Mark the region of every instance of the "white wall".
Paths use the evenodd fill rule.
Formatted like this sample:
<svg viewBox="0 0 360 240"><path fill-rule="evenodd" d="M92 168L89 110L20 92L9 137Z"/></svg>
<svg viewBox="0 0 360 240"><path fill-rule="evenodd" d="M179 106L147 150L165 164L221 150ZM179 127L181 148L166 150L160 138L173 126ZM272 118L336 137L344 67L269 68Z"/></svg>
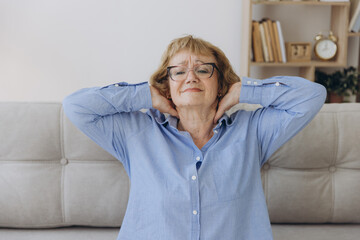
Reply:
<svg viewBox="0 0 360 240"><path fill-rule="evenodd" d="M241 48L242 26L242 5L244 1L232 0L111 0L0 0L0 101L45 101L60 102L64 97L80 88L105 85L121 81L133 83L147 81L158 65L162 54L168 44L172 39L188 34L205 39L220 47L229 58L236 72L240 75L241 57ZM322 21L330 18L330 8L307 6L280 7L266 6L255 6L253 14L256 20L264 16L281 21L286 41L312 41L319 29L326 31L329 27L329 21ZM298 68L267 68L251 67L251 77L263 78L274 75L298 75ZM349 38L349 65L357 66L359 50L359 38Z"/></svg>
<svg viewBox="0 0 360 240"><path fill-rule="evenodd" d="M95 86L102 86L116 82L125 81L133 83L147 81L152 73L157 67L163 52L170 41L185 34L191 34L209 41L222 49L231 61L235 71L239 72L240 67L241 25L241 0L183 0L179 1L163 0L22 0L0 0L0 101L43 101L60 102L66 95L81 88Z"/></svg>

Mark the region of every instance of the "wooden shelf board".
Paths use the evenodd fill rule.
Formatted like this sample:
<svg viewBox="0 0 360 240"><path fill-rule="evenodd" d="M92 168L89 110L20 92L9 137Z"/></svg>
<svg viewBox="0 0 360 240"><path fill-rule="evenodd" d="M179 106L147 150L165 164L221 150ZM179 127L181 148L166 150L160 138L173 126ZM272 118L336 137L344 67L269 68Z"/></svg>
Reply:
<svg viewBox="0 0 360 240"><path fill-rule="evenodd" d="M350 5L350 2L328 2L310 1L262 1L256 2L258 1L252 1L252 4L257 5L261 4L264 5L317 5L321 6L325 5L334 6L345 6Z"/></svg>
<svg viewBox="0 0 360 240"><path fill-rule="evenodd" d="M276 63L267 63L261 62L263 63L257 62L251 62L250 65L252 66L271 67L342 67L345 65L344 63L332 62L319 61L313 60L315 61L305 62L296 62Z"/></svg>
<svg viewBox="0 0 360 240"><path fill-rule="evenodd" d="M349 32L348 35L348 37L359 36L360 36L360 32Z"/></svg>

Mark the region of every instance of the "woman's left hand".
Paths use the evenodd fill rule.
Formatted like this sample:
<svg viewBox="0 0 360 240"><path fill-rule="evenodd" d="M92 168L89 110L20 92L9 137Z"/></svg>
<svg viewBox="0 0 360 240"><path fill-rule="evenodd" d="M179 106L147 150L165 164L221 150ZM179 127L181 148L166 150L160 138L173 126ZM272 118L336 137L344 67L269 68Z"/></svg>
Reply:
<svg viewBox="0 0 360 240"><path fill-rule="evenodd" d="M214 125L220 119L225 112L235 105L239 103L240 94L241 90L241 82L237 82L232 85L231 86L227 93L221 100L218 106L218 109L215 115L214 120Z"/></svg>

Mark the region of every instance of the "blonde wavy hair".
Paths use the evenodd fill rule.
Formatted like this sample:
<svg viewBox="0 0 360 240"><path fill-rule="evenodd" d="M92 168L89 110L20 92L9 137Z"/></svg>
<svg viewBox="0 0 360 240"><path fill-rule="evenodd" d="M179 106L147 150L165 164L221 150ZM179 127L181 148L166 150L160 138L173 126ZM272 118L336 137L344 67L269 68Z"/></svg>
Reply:
<svg viewBox="0 0 360 240"><path fill-rule="evenodd" d="M210 43L206 41L199 38L195 38L191 35L187 35L187 36L175 39L169 44L166 50L162 56L160 64L158 68L152 75L150 78L150 84L154 87L158 89L164 96L170 96L169 82L169 78L167 73L167 69L170 60L174 55L180 51L185 49L197 55L214 56L216 60L218 69L219 67L220 73L218 79L218 91L220 96L224 96L228 91L232 84L240 81L240 79L233 70L231 65L228 59L225 55L222 50Z"/></svg>

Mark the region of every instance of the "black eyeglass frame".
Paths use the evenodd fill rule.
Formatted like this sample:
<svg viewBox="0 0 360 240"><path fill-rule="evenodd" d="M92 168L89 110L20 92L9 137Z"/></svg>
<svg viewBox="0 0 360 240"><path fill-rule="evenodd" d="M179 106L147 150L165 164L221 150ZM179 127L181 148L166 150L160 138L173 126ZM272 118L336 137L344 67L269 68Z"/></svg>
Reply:
<svg viewBox="0 0 360 240"><path fill-rule="evenodd" d="M212 72L209 77L210 78L211 78L214 72L214 68L215 69L219 72L220 76L222 75L219 69L216 65L217 64L213 63L209 62L210 63L204 63L199 65L199 66L204 65L209 65L213 66ZM172 79L171 74L170 76L170 72L171 68L178 67L180 66L170 66L168 67L167 68L167 74L170 78L171 80L175 81L177 80Z"/></svg>

